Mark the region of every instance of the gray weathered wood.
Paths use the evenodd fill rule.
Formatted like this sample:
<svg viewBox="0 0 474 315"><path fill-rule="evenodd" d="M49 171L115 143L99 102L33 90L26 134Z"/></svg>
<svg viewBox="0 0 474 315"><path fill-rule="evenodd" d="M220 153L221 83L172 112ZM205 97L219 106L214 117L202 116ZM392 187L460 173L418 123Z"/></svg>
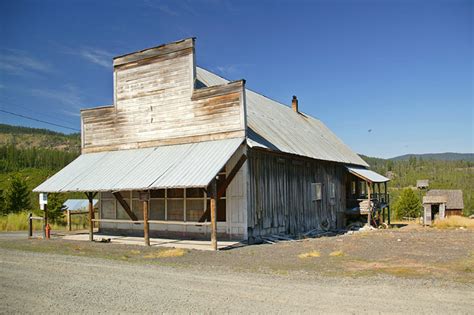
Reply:
<svg viewBox="0 0 474 315"><path fill-rule="evenodd" d="M336 229L337 211L344 211L346 201L344 196L346 171L342 164L307 159L295 156L285 155L257 149L249 149L247 162L249 171L248 204L248 232L249 240L257 239L265 235L282 233L292 235L299 234L311 230L317 229L321 230L327 225L327 229ZM311 183L322 183L322 200L312 201ZM336 191L336 198L330 203L329 196L329 182L334 182Z"/></svg>

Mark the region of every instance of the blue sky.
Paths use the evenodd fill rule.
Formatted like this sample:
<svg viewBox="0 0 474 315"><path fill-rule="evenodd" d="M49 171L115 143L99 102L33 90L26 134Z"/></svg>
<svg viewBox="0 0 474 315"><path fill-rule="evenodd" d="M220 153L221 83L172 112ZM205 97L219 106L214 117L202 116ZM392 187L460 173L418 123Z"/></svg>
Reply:
<svg viewBox="0 0 474 315"><path fill-rule="evenodd" d="M474 152L473 45L473 2L457 0L329 1L226 1L222 0L168 1L38 1L0 1L0 109L79 129L79 109L112 104L112 57L188 37L197 36L197 64L230 79L247 79L247 87L289 105L293 94L298 96L301 110L320 119L356 152L372 156L389 157L409 153L446 152ZM28 120L0 112L0 123L6 123L52 129L65 132L72 131Z"/></svg>

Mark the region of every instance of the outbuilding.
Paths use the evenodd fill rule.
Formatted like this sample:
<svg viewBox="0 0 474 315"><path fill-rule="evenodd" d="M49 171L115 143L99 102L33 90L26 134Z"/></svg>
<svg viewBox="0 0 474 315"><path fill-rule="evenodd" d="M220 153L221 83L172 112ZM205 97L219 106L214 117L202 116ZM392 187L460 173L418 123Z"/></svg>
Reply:
<svg viewBox="0 0 474 315"><path fill-rule="evenodd" d="M211 237L214 249L218 238L258 241L262 236L279 233L296 234L315 229L332 229L343 226L348 205L356 206L366 199L384 209L388 209L387 178L368 170L368 164L347 146L319 120L301 111L296 97L291 98L291 106L287 106L246 88L245 80L229 81L203 68L196 66L195 38L184 40L116 57L113 61L114 105L81 110L81 128L82 154L70 164L36 188L36 192L86 192L92 209L94 195L99 198L100 218L94 218L92 211L90 220L99 222L100 233L142 234L146 241L150 235L168 235L182 237Z"/></svg>
<svg viewBox="0 0 474 315"><path fill-rule="evenodd" d="M429 225L436 219L443 219L450 216L456 215L461 217L464 207L462 190L454 190L436 189L432 189L434 190L429 190L423 198L423 204L424 212L423 221L425 225Z"/></svg>

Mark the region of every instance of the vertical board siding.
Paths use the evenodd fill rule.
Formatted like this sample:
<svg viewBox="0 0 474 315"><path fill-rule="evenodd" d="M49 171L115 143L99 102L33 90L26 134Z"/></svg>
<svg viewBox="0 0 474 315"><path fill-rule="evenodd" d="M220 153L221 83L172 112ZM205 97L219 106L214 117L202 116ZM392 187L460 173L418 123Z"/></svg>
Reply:
<svg viewBox="0 0 474 315"><path fill-rule="evenodd" d="M340 164L306 159L298 159L294 157L274 154L260 150L250 149L248 155L249 184L248 189L248 235L250 240L266 235L280 233L296 234L315 229L321 229L336 228L337 212L341 212L345 209L344 188L344 168ZM311 183L322 183L322 200L312 202ZM335 184L335 199L329 198L330 182Z"/></svg>

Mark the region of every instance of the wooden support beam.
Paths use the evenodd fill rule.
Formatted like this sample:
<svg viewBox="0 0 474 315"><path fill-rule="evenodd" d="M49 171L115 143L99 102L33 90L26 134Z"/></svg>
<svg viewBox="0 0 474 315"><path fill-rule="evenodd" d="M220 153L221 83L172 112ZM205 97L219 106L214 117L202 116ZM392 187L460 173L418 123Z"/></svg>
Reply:
<svg viewBox="0 0 474 315"><path fill-rule="evenodd" d="M146 246L150 246L149 230L148 213L148 204L150 196L149 192L147 191L145 192L140 192L139 197L139 198L142 202L143 206L143 213L144 233L144 241Z"/></svg>
<svg viewBox="0 0 474 315"><path fill-rule="evenodd" d="M218 188L217 195L218 198L221 198L232 181L240 169L247 159L247 155L243 154L238 161L231 171L229 173L226 178L225 182Z"/></svg>
<svg viewBox="0 0 474 315"><path fill-rule="evenodd" d="M217 204L217 179L212 180L212 187L211 189L212 193L212 197L210 202L211 224L211 246L213 250L217 250L217 222L216 218L217 208L216 210Z"/></svg>
<svg viewBox="0 0 474 315"><path fill-rule="evenodd" d="M368 212L368 224L370 227L371 223L371 214L372 210L371 203L371 190L370 183L368 182L366 182L367 188L368 206L369 211Z"/></svg>
<svg viewBox="0 0 474 315"><path fill-rule="evenodd" d="M387 222L389 226L390 224L391 219L390 206L390 201L388 195L387 186L387 182L384 182L384 190L385 198L387 206Z"/></svg>
<svg viewBox="0 0 474 315"><path fill-rule="evenodd" d="M71 212L68 208L67 213L67 225L68 231L71 231Z"/></svg>
<svg viewBox="0 0 474 315"><path fill-rule="evenodd" d="M89 217L88 215L89 223L89 241L93 241L93 234L94 222L93 224L94 216L94 209L93 200L96 195L96 193L88 192L90 193L86 193L89 203L88 207Z"/></svg>
<svg viewBox="0 0 474 315"><path fill-rule="evenodd" d="M43 228L43 232L44 238L46 241L47 237L47 234L46 229L48 222L48 208L46 203L44 206L44 211Z"/></svg>
<svg viewBox="0 0 474 315"><path fill-rule="evenodd" d="M229 173L226 178L225 182L219 187L217 193L217 197L218 199L222 197L228 187L236 175L247 159L247 155L243 154L231 171ZM209 219L210 210L211 209L207 209L203 214L198 221L199 222L204 222L208 217Z"/></svg>
<svg viewBox="0 0 474 315"><path fill-rule="evenodd" d="M121 205L130 218L134 221L137 221L138 219L134 213L131 210L127 202L125 201L120 193L121 192L114 192L112 193L117 200Z"/></svg>

